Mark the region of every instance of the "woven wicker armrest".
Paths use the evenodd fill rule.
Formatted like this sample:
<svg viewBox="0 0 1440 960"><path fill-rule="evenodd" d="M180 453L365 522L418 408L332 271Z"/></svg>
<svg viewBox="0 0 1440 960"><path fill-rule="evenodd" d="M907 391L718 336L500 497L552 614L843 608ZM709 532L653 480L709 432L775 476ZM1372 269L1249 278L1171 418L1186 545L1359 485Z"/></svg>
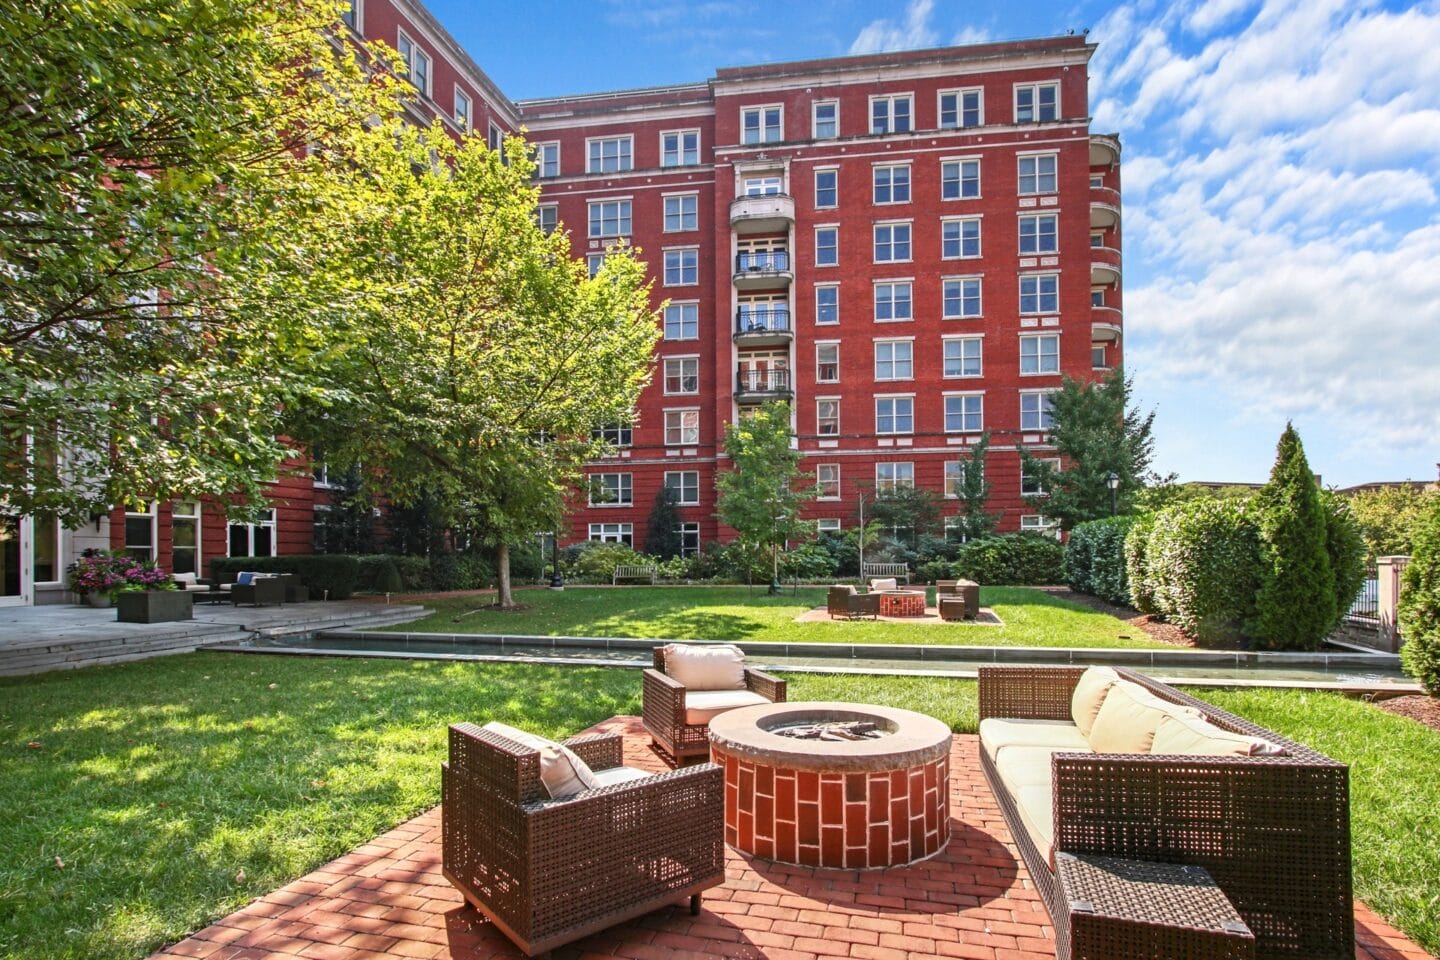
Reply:
<svg viewBox="0 0 1440 960"><path fill-rule="evenodd" d="M623 765L623 736L619 733L603 733L573 737L562 742L592 769L608 769Z"/></svg>
<svg viewBox="0 0 1440 960"><path fill-rule="evenodd" d="M747 689L758 694L776 703L785 702L787 698L787 681L753 668L745 668L745 678Z"/></svg>
<svg viewBox="0 0 1440 960"><path fill-rule="evenodd" d="M642 716L647 726L657 729L670 730L683 725L685 713L685 686L657 669L649 668L643 671L642 688Z"/></svg>
<svg viewBox="0 0 1440 960"><path fill-rule="evenodd" d="M997 717L1019 719L1071 720L1072 716L1072 697L1074 689L1084 671L1084 667L1039 667L1019 666L983 667L978 669L979 685L979 719Z"/></svg>
<svg viewBox="0 0 1440 960"><path fill-rule="evenodd" d="M668 841L655 835L679 827L681 820L688 827L714 819L723 833L723 767L707 762L656 774L646 778L588 790L567 799L535 802L521 805L533 829L546 835L552 845L572 844L577 851L589 851L597 839L592 831L603 829L613 839L618 834L633 834L637 845L663 847ZM638 797L644 797L645 803L637 804ZM558 849L553 845L549 852L553 855Z"/></svg>

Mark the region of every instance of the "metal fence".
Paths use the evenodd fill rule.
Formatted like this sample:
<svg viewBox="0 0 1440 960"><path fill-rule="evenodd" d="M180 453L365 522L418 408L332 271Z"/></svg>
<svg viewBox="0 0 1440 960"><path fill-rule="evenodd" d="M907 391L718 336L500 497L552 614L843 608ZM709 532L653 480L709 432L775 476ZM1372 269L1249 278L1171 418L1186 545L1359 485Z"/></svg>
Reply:
<svg viewBox="0 0 1440 960"><path fill-rule="evenodd" d="M1360 591L1347 613L1347 619L1358 621L1369 624L1378 624L1379 618L1379 583L1376 569L1372 567L1368 570Z"/></svg>

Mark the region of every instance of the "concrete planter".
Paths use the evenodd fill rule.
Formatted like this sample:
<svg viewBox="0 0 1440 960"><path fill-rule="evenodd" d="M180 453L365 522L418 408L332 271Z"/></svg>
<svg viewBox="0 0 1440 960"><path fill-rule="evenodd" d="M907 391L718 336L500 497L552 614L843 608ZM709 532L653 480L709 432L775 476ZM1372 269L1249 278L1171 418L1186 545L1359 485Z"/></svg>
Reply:
<svg viewBox="0 0 1440 960"><path fill-rule="evenodd" d="M117 622L138 623L157 623L193 619L193 597L185 591L143 591L120 593L117 599Z"/></svg>

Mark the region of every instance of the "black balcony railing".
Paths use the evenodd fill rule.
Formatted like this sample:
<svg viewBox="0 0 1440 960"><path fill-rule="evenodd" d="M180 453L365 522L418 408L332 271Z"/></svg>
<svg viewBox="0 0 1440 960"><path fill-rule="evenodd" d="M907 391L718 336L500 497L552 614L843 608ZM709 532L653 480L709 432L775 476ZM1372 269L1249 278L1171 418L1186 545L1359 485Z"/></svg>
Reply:
<svg viewBox="0 0 1440 960"><path fill-rule="evenodd" d="M736 332L740 334L748 333L785 332L790 330L790 312L787 304L766 304L757 305L740 305L736 312Z"/></svg>
<svg viewBox="0 0 1440 960"><path fill-rule="evenodd" d="M736 273L767 273L784 272L790 269L788 251L782 250L747 252L736 254Z"/></svg>
<svg viewBox="0 0 1440 960"><path fill-rule="evenodd" d="M790 371L777 369L764 370L758 369L740 369L737 373L737 394L774 393L790 393Z"/></svg>

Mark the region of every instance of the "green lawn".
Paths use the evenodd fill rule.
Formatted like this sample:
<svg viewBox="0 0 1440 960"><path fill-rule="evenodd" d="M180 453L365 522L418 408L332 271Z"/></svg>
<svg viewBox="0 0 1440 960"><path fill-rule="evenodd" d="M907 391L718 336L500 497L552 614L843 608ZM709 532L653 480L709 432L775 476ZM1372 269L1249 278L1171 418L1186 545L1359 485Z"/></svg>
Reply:
<svg viewBox="0 0 1440 960"><path fill-rule="evenodd" d="M400 631L657 638L723 641L749 640L786 642L1087 647L1162 647L1141 631L1111 617L1033 589L1006 587L982 588L981 604L993 608L1005 626L998 627L959 623L934 625L871 621L794 622L798 615L825 604L825 588L804 588L775 597L767 596L764 587L639 587L571 588L564 591L528 590L517 593L517 601L528 609L504 612L483 608L492 602L491 596L469 596L423 601L433 612L423 619L391 628Z"/></svg>
<svg viewBox="0 0 1440 960"><path fill-rule="evenodd" d="M629 670L417 661L322 659L199 654L0 682L0 959L18 960L138 958L324 863L437 802L446 723L463 719L499 719L552 735L568 734L614 714L639 712L639 677ZM1353 764L1357 894L1433 951L1440 950L1440 921L1433 878L1440 874L1440 806L1432 801L1440 770L1440 736L1418 725L1334 696L1283 692L1225 691L1204 696ZM793 675L792 698L859 700L908 707L937 716L961 732L976 725L975 683L959 679Z"/></svg>

